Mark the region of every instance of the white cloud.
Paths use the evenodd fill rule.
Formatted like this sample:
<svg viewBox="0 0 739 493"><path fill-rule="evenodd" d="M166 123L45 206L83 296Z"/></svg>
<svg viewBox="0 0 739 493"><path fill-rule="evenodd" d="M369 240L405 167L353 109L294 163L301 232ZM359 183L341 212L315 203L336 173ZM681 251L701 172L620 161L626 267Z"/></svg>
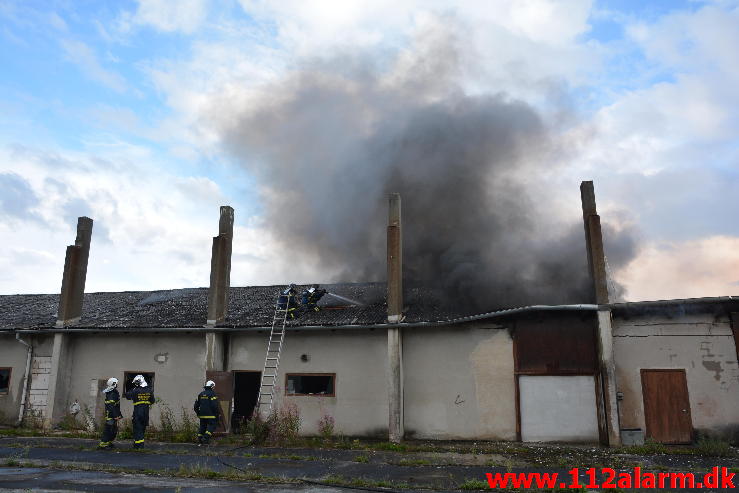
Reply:
<svg viewBox="0 0 739 493"><path fill-rule="evenodd" d="M652 24L640 23L627 26L638 52L645 54L655 74L663 74L656 82L614 94L612 102L598 110L592 119L583 123L591 137L577 158L576 168L603 175L636 172L653 175L663 169L690 166L725 166L738 158L729 150L736 147L736 137L739 133L739 93L735 90L739 82L739 58L734 47L739 45L739 9L720 10L715 6L707 6L693 13L681 12L670 14Z"/></svg>
<svg viewBox="0 0 739 493"><path fill-rule="evenodd" d="M207 15L207 4L205 0L139 0L139 5L132 19L134 23L151 26L161 31L170 32L179 31L185 33L192 33L200 27Z"/></svg>
<svg viewBox="0 0 739 493"><path fill-rule="evenodd" d="M59 289L66 245L73 242L77 215L87 214L95 220L87 282L88 291L207 286L209 276L211 239L217 232L218 210L228 200L212 180L199 176L177 176L163 171L163 164L151 155L141 160L142 150L122 146L99 147L96 154L64 151L53 152L34 149L0 149L0 174L13 170L23 177L40 200L34 210L44 221L26 220L20 225L6 217L0 218L0 236L12 239L13 250L0 255L0 293L29 292L55 292Z"/></svg>
<svg viewBox="0 0 739 493"><path fill-rule="evenodd" d="M698 240L661 244L650 243L644 246L639 254L630 264L615 274L616 279L626 285L628 300L650 300L735 295L739 295L739 237L723 236L712 236Z"/></svg>
<svg viewBox="0 0 739 493"><path fill-rule="evenodd" d="M64 49L66 59L78 66L90 78L118 92L124 92L127 87L125 81L121 75L113 71L105 69L101 64L94 50L84 43L79 41L66 39L61 41L62 48Z"/></svg>

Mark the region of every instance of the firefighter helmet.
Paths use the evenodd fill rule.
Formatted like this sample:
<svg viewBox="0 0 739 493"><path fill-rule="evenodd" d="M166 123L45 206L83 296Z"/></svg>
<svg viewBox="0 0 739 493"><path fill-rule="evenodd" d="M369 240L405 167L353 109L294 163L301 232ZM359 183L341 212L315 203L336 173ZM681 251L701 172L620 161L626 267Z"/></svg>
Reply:
<svg viewBox="0 0 739 493"><path fill-rule="evenodd" d="M107 380L106 384L107 386L104 390L105 393L109 392L116 388L118 383L118 379L114 377L112 377Z"/></svg>
<svg viewBox="0 0 739 493"><path fill-rule="evenodd" d="M215 386L215 382L211 380L209 380L205 383L204 387L213 389Z"/></svg>

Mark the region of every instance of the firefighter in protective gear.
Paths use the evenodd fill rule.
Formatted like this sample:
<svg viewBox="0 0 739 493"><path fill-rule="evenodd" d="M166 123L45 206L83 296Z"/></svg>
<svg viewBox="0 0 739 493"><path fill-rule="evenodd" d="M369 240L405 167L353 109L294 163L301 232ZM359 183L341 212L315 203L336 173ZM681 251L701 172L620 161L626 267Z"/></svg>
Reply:
<svg viewBox="0 0 739 493"><path fill-rule="evenodd" d="M117 435L117 421L122 418L120 407L120 396L117 389L118 381L115 377L107 379L107 386L103 391L105 410L105 421L101 440L99 444L99 448L113 448L115 439Z"/></svg>
<svg viewBox="0 0 739 493"><path fill-rule="evenodd" d="M291 320L296 319L298 304L296 299L297 291L295 284L290 284L290 286L282 291L278 299L278 309L287 310L286 319Z"/></svg>
<svg viewBox="0 0 739 493"><path fill-rule="evenodd" d="M217 393L214 392L215 382L209 379L205 384L202 392L198 395L194 405L194 410L200 420L200 424L198 436L198 440L200 444L208 444L212 435L215 430L217 425L217 421L220 411Z"/></svg>
<svg viewBox="0 0 739 493"><path fill-rule="evenodd" d="M328 292L324 289L321 289L318 284L314 284L303 292L301 302L305 309L309 311L313 311L317 312L320 311L320 307L317 306L318 301Z"/></svg>
<svg viewBox="0 0 739 493"><path fill-rule="evenodd" d="M149 408L155 401L153 390L150 388L142 375L136 375L133 380L134 388L124 393L125 398L133 401L133 413L132 420L134 444L134 448L142 448L144 444L144 439L145 431L149 421Z"/></svg>

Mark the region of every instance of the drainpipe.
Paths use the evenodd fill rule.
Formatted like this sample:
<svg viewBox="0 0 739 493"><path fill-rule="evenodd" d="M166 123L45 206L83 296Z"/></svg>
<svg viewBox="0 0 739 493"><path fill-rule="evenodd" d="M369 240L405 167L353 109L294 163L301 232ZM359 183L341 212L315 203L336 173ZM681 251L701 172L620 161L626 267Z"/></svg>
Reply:
<svg viewBox="0 0 739 493"><path fill-rule="evenodd" d="M26 399L29 381L31 374L30 370L32 355L32 345L27 343L20 337L20 333L16 333L16 340L21 343L27 347L27 357L25 374L24 378L23 389L21 397L21 400L17 425L20 426L22 422L25 413Z"/></svg>

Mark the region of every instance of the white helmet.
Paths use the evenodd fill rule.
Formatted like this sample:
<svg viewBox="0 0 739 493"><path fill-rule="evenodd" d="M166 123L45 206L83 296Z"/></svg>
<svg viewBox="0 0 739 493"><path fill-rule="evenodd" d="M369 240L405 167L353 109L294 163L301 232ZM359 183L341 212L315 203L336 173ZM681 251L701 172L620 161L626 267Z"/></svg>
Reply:
<svg viewBox="0 0 739 493"><path fill-rule="evenodd" d="M213 389L215 386L215 382L211 380L208 380L205 384L205 386L204 387Z"/></svg>
<svg viewBox="0 0 739 493"><path fill-rule="evenodd" d="M107 380L107 387L102 392L107 393L111 391L116 388L118 383L118 379L114 377L112 377Z"/></svg>
<svg viewBox="0 0 739 493"><path fill-rule="evenodd" d="M132 383L136 385L137 384L141 387L147 387L147 383L142 374L141 376L140 374L135 376L132 382Z"/></svg>

